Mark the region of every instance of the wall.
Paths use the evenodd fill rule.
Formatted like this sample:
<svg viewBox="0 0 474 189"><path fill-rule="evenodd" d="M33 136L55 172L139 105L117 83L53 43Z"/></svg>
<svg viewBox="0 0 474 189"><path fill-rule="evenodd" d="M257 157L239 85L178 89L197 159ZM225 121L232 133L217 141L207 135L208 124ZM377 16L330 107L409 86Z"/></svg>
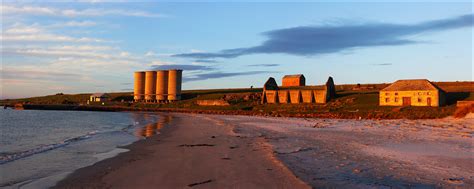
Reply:
<svg viewBox="0 0 474 189"><path fill-rule="evenodd" d="M320 89L322 90L266 90L263 92L265 96L265 99L262 99L262 103L283 103L281 104L290 103L294 104L303 103L325 103L329 100L328 97L328 90Z"/></svg>
<svg viewBox="0 0 474 189"><path fill-rule="evenodd" d="M197 100L196 103L201 106L228 106L230 105L227 101L223 100Z"/></svg>
<svg viewBox="0 0 474 189"><path fill-rule="evenodd" d="M290 102L293 104L297 104L301 102L301 94L300 90L289 90L290 98Z"/></svg>
<svg viewBox="0 0 474 189"><path fill-rule="evenodd" d="M436 107L440 105L440 98L444 98L444 94L439 94L438 90L422 90L418 91L380 91L379 96L379 105L382 106L403 106L403 97L409 97L411 100L411 106L427 106L427 98L431 98L431 105L432 107ZM386 102L386 98L390 99L388 100L390 101ZM422 99L419 103L418 99ZM399 99L396 102L395 98ZM442 102L441 105L443 105Z"/></svg>
<svg viewBox="0 0 474 189"><path fill-rule="evenodd" d="M267 90L263 92L266 94L265 95L266 103L277 103L277 98L278 92L275 90Z"/></svg>
<svg viewBox="0 0 474 189"><path fill-rule="evenodd" d="M313 91L311 90L301 90L301 94L302 100L304 103L312 103L314 102Z"/></svg>
<svg viewBox="0 0 474 189"><path fill-rule="evenodd" d="M326 103L327 101L327 90L313 90L313 92L316 104L317 103Z"/></svg>
<svg viewBox="0 0 474 189"><path fill-rule="evenodd" d="M282 90L278 92L279 102L280 103L287 104L285 103L290 103L289 94L290 93L286 90Z"/></svg>

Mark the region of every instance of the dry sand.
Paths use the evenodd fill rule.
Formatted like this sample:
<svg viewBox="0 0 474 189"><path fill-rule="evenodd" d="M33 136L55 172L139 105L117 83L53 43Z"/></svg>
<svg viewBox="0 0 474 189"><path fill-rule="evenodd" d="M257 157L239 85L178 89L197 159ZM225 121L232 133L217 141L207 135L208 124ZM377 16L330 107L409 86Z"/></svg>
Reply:
<svg viewBox="0 0 474 189"><path fill-rule="evenodd" d="M398 120L365 120L274 118L238 116L181 114L170 114L175 118L169 127L165 127L162 134L134 144L129 147L131 151L77 171L59 184L59 188L103 187L124 188L183 188L187 187L212 188L305 188L309 186L319 188L470 188L474 188L474 150L473 145L474 119Z"/></svg>

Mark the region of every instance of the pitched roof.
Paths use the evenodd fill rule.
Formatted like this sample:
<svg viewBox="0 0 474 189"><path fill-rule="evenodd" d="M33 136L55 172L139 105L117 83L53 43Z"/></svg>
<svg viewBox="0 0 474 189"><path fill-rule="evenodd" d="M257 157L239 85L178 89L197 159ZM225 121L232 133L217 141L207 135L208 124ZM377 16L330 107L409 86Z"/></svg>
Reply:
<svg viewBox="0 0 474 189"><path fill-rule="evenodd" d="M304 75L302 74L295 74L293 75L286 75L282 78L295 78L304 77Z"/></svg>
<svg viewBox="0 0 474 189"><path fill-rule="evenodd" d="M277 90L279 88L277 82L276 84L276 80L272 77L268 77L270 78L265 82L264 86L264 90Z"/></svg>
<svg viewBox="0 0 474 189"><path fill-rule="evenodd" d="M441 89L426 79L414 79L412 80L399 80L395 82L387 87L381 90L382 91L404 91L423 90L441 90Z"/></svg>

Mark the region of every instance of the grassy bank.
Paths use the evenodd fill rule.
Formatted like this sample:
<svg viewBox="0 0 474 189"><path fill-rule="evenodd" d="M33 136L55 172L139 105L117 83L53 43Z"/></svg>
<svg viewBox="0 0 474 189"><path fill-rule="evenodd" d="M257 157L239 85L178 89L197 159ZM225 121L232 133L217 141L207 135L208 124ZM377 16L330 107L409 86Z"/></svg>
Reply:
<svg viewBox="0 0 474 189"><path fill-rule="evenodd" d="M1 105L13 105L18 103L25 104L30 104L29 108L38 109L64 109L83 110L106 111L169 111L203 113L224 114L258 115L269 116L300 117L343 118L359 118L380 119L403 118L413 119L428 118L439 118L452 115L456 109L455 104L457 100L474 100L474 94L473 83L459 82L442 82L438 84L448 92L448 105L441 107L384 107L378 106L378 94L379 88L387 84L379 84L374 87L367 87L361 90L360 88L353 90L357 85L340 85L337 92L337 97L326 104L260 104L262 88L246 89L223 89L201 90L184 90L182 96L183 100L174 103L164 104L138 103L131 103L133 98L131 93L109 93L111 96L111 101L104 104L98 103L87 105L86 104L90 94L74 94L76 95L62 94L22 99L6 100L0 101ZM200 106L195 103L199 100L212 100L214 99L223 99L229 102L231 106ZM42 106L30 106L32 105L44 105ZM45 105L55 105L53 106L43 106Z"/></svg>

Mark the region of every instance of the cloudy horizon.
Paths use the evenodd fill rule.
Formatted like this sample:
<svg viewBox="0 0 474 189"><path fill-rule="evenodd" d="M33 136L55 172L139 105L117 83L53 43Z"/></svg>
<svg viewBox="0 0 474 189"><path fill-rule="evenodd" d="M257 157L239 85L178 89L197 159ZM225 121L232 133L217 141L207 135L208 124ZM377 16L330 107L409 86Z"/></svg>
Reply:
<svg viewBox="0 0 474 189"><path fill-rule="evenodd" d="M6 2L1 4L2 16L2 46L1 91L0 98L16 98L63 93L120 92L133 87L133 72L140 70L173 69L185 69L183 89L233 88L261 86L269 76L279 78L286 74L304 73L308 84L321 84L331 75L337 83L377 83L392 82L398 79L424 78L436 81L473 81L472 38L473 21L472 2L444 3L423 2L419 3L246 3L177 3L131 2L111 3L93 2L53 3L20 3Z"/></svg>

